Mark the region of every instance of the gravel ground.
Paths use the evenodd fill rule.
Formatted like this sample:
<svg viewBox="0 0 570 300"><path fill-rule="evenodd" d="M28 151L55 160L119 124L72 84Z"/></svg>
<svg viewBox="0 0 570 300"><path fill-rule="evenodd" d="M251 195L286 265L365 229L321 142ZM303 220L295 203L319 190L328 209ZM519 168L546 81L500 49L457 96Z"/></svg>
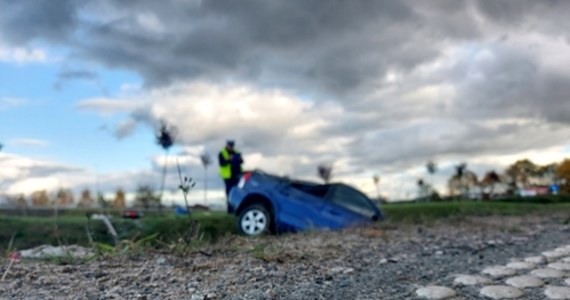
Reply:
<svg viewBox="0 0 570 300"><path fill-rule="evenodd" d="M534 216L529 217L482 217L418 225L403 225L383 224L372 227L351 229L340 232L321 231L277 237L254 239L231 237L217 244L185 257L156 253L135 257L109 257L78 265L60 265L39 261L22 261L13 265L5 281L0 282L0 299L405 299L416 299L415 290L426 285L442 285L454 288L461 295L454 299L481 299L477 287L453 287L454 274L478 274L487 266L508 264L512 259L538 255L543 251L570 244L570 227L562 223L568 216ZM525 299L547 299L540 291L525 291ZM562 278L545 281L563 286ZM1 274L6 269L8 262L4 260L0 266Z"/></svg>

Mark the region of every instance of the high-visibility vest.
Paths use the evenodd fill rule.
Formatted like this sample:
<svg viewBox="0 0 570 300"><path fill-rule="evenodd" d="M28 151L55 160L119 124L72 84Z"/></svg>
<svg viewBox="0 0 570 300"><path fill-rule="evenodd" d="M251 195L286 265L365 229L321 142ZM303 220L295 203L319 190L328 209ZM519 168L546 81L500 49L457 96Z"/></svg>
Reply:
<svg viewBox="0 0 570 300"><path fill-rule="evenodd" d="M220 165L219 173L223 180L224 179L230 179L232 176L231 168L231 164L226 164L228 165L222 166ZM220 153L221 153L224 160L228 160L230 156L230 154L226 148L223 148ZM235 155L240 153L236 150L234 150Z"/></svg>

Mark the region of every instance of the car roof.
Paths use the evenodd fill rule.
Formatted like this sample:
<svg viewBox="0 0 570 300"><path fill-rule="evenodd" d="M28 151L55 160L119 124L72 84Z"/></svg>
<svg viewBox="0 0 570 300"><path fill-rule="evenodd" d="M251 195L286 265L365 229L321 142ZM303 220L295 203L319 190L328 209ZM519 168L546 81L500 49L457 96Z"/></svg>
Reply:
<svg viewBox="0 0 570 300"><path fill-rule="evenodd" d="M273 174L269 173L259 169L256 169L250 172L252 172L257 173L261 175L271 177L278 180L285 181L295 184L298 184L314 186L326 186L330 187L339 186L347 187L352 189L357 190L357 189L349 185L342 183L329 183L325 184L306 180L296 179L284 176L280 176Z"/></svg>

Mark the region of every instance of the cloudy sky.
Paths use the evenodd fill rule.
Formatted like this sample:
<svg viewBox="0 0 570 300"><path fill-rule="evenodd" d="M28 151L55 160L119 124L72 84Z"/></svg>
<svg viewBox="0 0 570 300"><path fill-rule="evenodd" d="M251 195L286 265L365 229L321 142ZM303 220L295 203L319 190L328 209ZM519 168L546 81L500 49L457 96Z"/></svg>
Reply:
<svg viewBox="0 0 570 300"><path fill-rule="evenodd" d="M0 153L0 188L3 193L28 193L36 189L66 187L99 189L111 193L119 187L132 192L139 183L159 186L160 170L165 161L160 147L154 144L154 132L159 120L166 120L178 128L178 140L167 163L172 167L178 159L187 174L198 179L198 194L205 176L198 157L204 150L215 156L228 137L234 139L245 156L245 166L296 177L316 179L316 166L321 163L334 164L334 177L374 195L373 174L381 176L381 192L392 200L414 196L416 178L426 177L425 161L436 160L440 172L431 180L442 188L455 163L464 161L479 174L491 169L499 169L525 156L539 163L550 163L570 155L570 44L569 1L429 1L211 0L131 1L119 0L81 1L0 0L0 142L5 146ZM210 185L219 190L221 183L214 164L208 173ZM177 176L173 167L166 188L175 190Z"/></svg>

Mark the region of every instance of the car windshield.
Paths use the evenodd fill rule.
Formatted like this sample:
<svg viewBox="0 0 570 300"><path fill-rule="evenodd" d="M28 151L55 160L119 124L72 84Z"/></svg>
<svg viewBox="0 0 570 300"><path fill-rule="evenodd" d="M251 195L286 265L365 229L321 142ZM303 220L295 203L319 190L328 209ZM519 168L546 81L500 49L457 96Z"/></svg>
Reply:
<svg viewBox="0 0 570 300"><path fill-rule="evenodd" d="M327 200L335 204L354 212L359 214L370 218L374 217L378 213L374 206L365 195L351 187L343 185L335 185L330 188L330 192L327 196Z"/></svg>

